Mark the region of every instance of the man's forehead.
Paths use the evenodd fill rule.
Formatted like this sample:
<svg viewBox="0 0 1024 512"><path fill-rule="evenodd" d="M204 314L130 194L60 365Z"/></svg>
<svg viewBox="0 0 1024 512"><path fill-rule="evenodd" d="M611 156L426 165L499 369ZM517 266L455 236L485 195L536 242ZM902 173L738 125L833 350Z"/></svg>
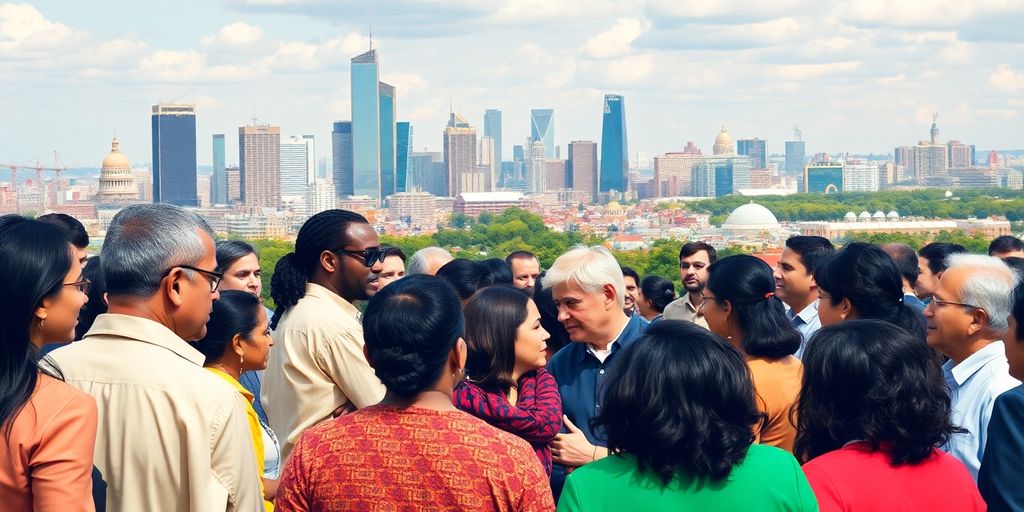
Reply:
<svg viewBox="0 0 1024 512"><path fill-rule="evenodd" d="M709 263L710 259L708 253L702 250L695 253L685 257L681 258L680 262L697 263L701 262L705 263Z"/></svg>
<svg viewBox="0 0 1024 512"><path fill-rule="evenodd" d="M583 290L578 284L570 282L564 282L556 285L552 288L552 296L554 300L579 299L595 294Z"/></svg>

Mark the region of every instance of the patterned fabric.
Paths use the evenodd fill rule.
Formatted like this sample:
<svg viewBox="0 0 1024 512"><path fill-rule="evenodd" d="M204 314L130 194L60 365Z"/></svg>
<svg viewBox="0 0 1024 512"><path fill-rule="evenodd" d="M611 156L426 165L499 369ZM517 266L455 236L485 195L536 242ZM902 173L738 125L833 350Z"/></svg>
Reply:
<svg viewBox="0 0 1024 512"><path fill-rule="evenodd" d="M554 505L546 477L527 443L515 436L496 429L462 411L442 411L379 405L369 407L310 428L299 439L286 463L276 502L277 511L387 511L410 510L454 511L553 511Z"/></svg>
<svg viewBox="0 0 1024 512"><path fill-rule="evenodd" d="M473 415L500 429L521 437L532 445L547 474L550 475L552 466L550 450L548 444L559 431L562 423L561 401L555 379L544 369L523 374L518 381L518 394L516 404L512 406L503 392L492 390L486 390L474 383L467 381L459 382L454 391L453 401L456 407Z"/></svg>

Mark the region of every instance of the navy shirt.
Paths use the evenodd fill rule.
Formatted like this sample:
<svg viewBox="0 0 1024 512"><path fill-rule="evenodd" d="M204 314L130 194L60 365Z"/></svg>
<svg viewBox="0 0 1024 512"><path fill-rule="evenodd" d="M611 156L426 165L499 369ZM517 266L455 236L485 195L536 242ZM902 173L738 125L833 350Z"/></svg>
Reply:
<svg viewBox="0 0 1024 512"><path fill-rule="evenodd" d="M611 346L611 352L602 364L588 349L590 345L580 342L574 342L560 350L547 364L546 369L556 380L562 400L563 413L583 432L590 443L599 446L606 447L607 443L602 433L594 431L589 423L600 411L603 394L602 386L611 370L619 359L618 354L643 335L649 323L638 314L630 318L623 331ZM566 475L566 467L555 463L551 475L551 485L556 501L560 495ZM562 432L568 432L563 425Z"/></svg>

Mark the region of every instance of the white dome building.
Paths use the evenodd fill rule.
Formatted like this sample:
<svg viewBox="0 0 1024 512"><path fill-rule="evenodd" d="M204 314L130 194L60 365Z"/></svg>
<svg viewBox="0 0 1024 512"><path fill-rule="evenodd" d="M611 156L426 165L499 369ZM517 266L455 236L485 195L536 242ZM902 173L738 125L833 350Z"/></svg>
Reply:
<svg viewBox="0 0 1024 512"><path fill-rule="evenodd" d="M780 229L780 225L774 214L764 206L752 202L741 206L731 213L721 227L723 230L727 230L735 232L751 232L772 231Z"/></svg>
<svg viewBox="0 0 1024 512"><path fill-rule="evenodd" d="M871 220L871 214L866 211L862 211L858 216L858 220L862 222L867 222Z"/></svg>
<svg viewBox="0 0 1024 512"><path fill-rule="evenodd" d="M884 213L881 211L876 211L872 216L872 220L878 222L884 222L886 217Z"/></svg>
<svg viewBox="0 0 1024 512"><path fill-rule="evenodd" d="M736 151L734 142L731 136L724 126L723 126L716 138L713 147L713 156L731 156L736 155Z"/></svg>
<svg viewBox="0 0 1024 512"><path fill-rule="evenodd" d="M847 222L856 222L857 220L857 216L854 212L850 211L852 212L847 212L844 217L844 221Z"/></svg>
<svg viewBox="0 0 1024 512"><path fill-rule="evenodd" d="M895 221L900 219L900 218L899 214L895 211L891 211L887 214L886 218L890 221Z"/></svg>
<svg viewBox="0 0 1024 512"><path fill-rule="evenodd" d="M98 186L97 203L104 206L122 206L140 201L134 175L129 160L119 149L119 140L114 136L111 146L111 152L104 158Z"/></svg>

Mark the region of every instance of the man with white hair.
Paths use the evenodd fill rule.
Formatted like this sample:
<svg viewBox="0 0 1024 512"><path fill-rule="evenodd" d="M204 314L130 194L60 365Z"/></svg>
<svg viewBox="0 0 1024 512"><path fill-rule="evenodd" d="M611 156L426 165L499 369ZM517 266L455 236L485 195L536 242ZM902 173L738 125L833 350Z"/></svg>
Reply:
<svg viewBox="0 0 1024 512"><path fill-rule="evenodd" d="M624 312L625 285L621 270L613 255L606 248L577 246L558 258L542 280L543 288L552 290L553 301L558 311L558 319L564 326L572 342L561 350L549 361L547 368L558 384L565 416L563 430L551 443L553 461L552 488L557 498L560 494L568 468L574 468L607 456L606 440L593 431L589 422L600 412L601 386L618 360L618 354L642 335L646 324L638 314L628 318Z"/></svg>
<svg viewBox="0 0 1024 512"><path fill-rule="evenodd" d="M429 275L436 275L437 271L447 263L453 260L452 255L446 250L440 247L432 247L434 246L421 249L415 252L411 257L407 266L406 275L424 274Z"/></svg>
<svg viewBox="0 0 1024 512"><path fill-rule="evenodd" d="M988 425L996 397L1021 383L1010 376L1002 339L1008 327L1007 321L1010 311L1010 294L1019 278L999 259L982 255L954 254L948 258L948 268L943 272L933 293L933 298L924 311L927 322L927 343L950 359L942 367L951 390L952 423L968 431L953 435L942 448L963 462L976 481L987 438Z"/></svg>

